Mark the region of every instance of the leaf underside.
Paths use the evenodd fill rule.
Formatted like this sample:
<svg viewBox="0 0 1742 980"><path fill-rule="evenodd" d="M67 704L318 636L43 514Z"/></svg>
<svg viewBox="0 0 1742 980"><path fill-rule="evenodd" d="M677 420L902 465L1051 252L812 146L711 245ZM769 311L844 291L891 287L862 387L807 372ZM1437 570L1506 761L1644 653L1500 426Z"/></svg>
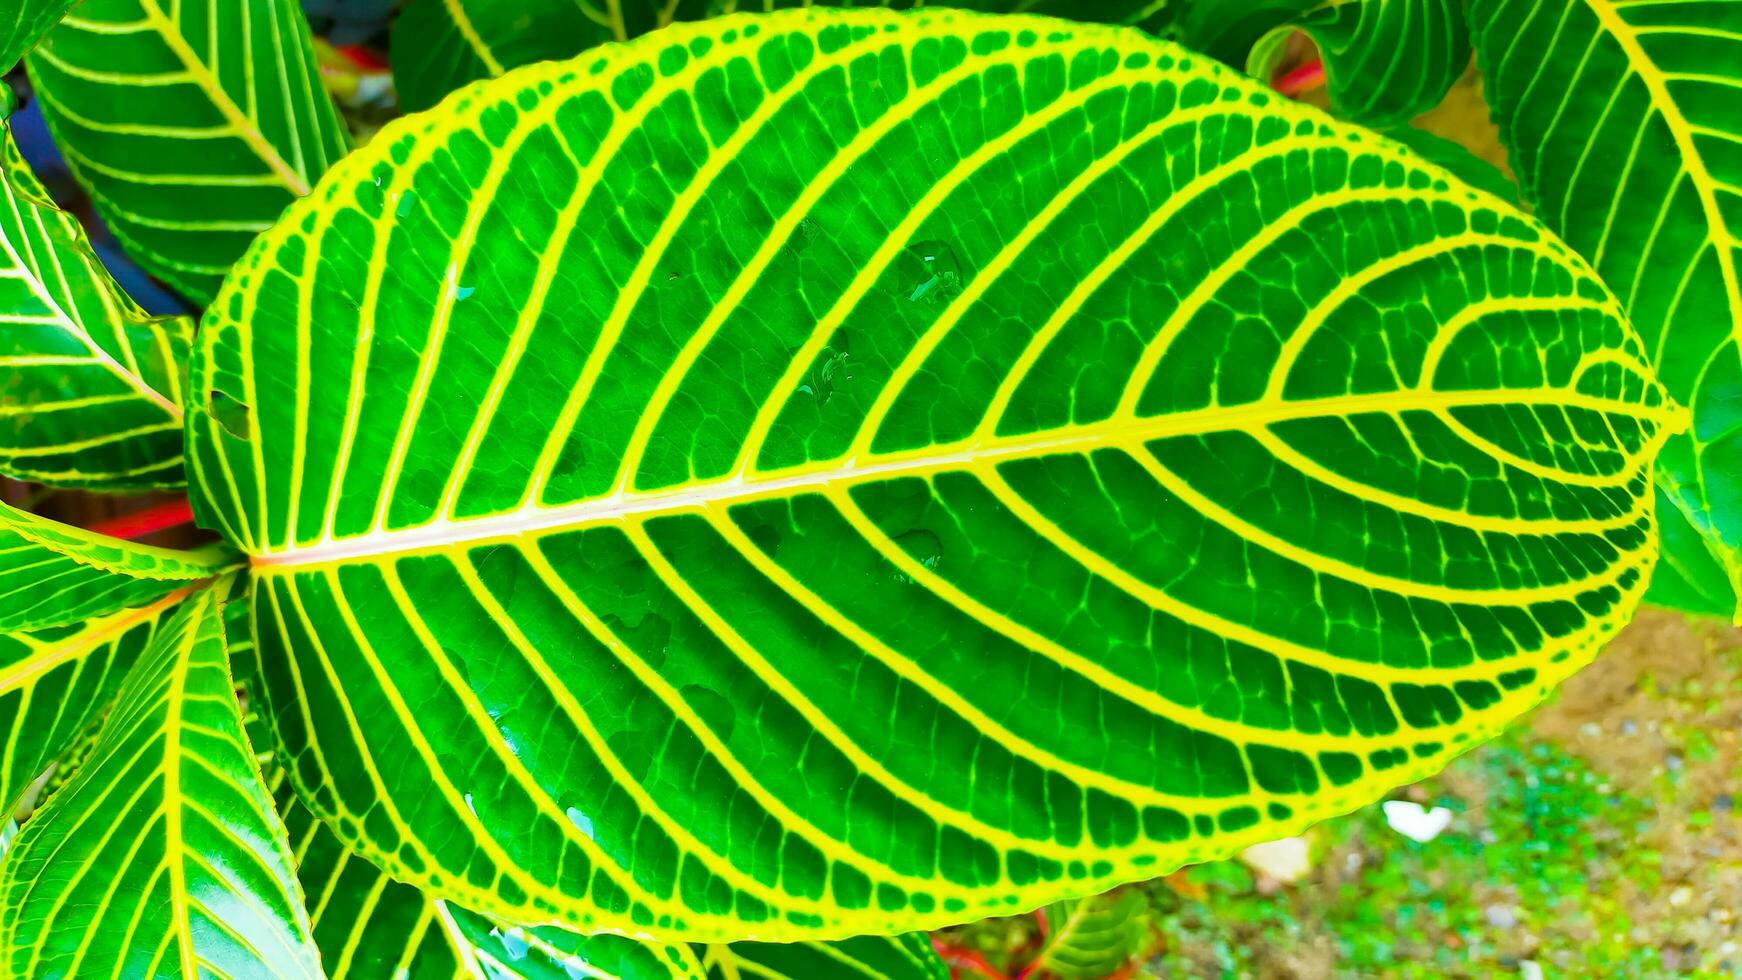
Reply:
<svg viewBox="0 0 1742 980"><path fill-rule="evenodd" d="M1287 834L1424 774L1506 723L1588 659L1632 612L1655 555L1648 464L1681 416L1651 379L1639 344L1588 267L1531 220L1385 141L1277 99L1242 77L1137 32L1027 19L812 11L682 26L572 62L527 68L382 131L249 252L204 326L192 373L196 507L256 559L253 597L266 707L299 794L341 837L401 879L491 915L692 940L802 939L918 929L1082 895Z"/></svg>
<svg viewBox="0 0 1742 980"><path fill-rule="evenodd" d="M1742 309L1742 111L1742 3L1735 0L1671 4L1627 4L1606 0L1576 0L1555 4L1523 0L1474 0L1470 16L1488 96L1514 166L1538 216L1591 262L1625 307L1670 394L1692 410L1692 429L1664 446L1657 479L1677 510L1676 523L1703 533L1666 536L1666 551L1680 575L1697 576L1654 592L1654 598L1703 612L1711 595L1725 595L1725 615L1741 615L1742 573Z"/></svg>

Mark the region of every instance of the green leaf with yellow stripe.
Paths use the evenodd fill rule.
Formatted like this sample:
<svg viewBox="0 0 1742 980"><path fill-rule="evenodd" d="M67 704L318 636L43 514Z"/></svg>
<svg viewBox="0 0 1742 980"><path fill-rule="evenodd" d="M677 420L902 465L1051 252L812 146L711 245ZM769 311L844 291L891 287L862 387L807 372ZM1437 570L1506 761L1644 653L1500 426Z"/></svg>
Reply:
<svg viewBox="0 0 1742 980"><path fill-rule="evenodd" d="M161 597L217 575L233 564L229 550L220 545L187 552L144 546L71 527L0 503L0 633L31 631L86 621L126 607L143 606Z"/></svg>
<svg viewBox="0 0 1742 980"><path fill-rule="evenodd" d="M523 927L497 922L393 880L348 848L302 805L287 797L282 804L328 980L398 976L407 980L700 980L711 977L723 980L947 980L948 972L923 936L861 937L836 943L761 944L757 943L692 947L645 943L610 934L585 936L551 926Z"/></svg>
<svg viewBox="0 0 1742 980"><path fill-rule="evenodd" d="M678 22L742 12L765 12L800 7L955 8L997 13L1019 12L1136 26L1160 35L1170 30L1181 0L1006 0L805 0L409 0L395 21L390 47L393 76L402 107L407 111L425 110L466 83L500 76L508 70L541 61L567 59L607 42L627 40Z"/></svg>
<svg viewBox="0 0 1742 980"><path fill-rule="evenodd" d="M185 480L182 449L182 381L193 325L189 318L150 318L120 290L96 257L75 217L58 209L25 163L8 129L0 140L0 367L6 382L0 389L0 474L53 485L112 490L181 486ZM10 92L0 92L0 110L11 111Z"/></svg>
<svg viewBox="0 0 1742 980"><path fill-rule="evenodd" d="M97 211L137 262L199 303L209 301L230 266L256 236L350 147L335 105L322 88L307 24L296 0L83 0L26 58L32 79L58 148L91 197Z"/></svg>
<svg viewBox="0 0 1742 980"><path fill-rule="evenodd" d="M108 709L123 676L155 634L163 618L193 589L189 588L163 596L142 607L121 611L76 625L0 635L0 732L7 734L0 746L0 812L10 813L29 785L73 746Z"/></svg>
<svg viewBox="0 0 1742 980"><path fill-rule="evenodd" d="M300 797L392 875L487 915L684 940L791 940L909 931L1083 895L1287 834L1429 772L1505 724L1588 660L1632 613L1655 556L1650 459L1684 418L1653 380L1638 339L1587 265L1534 221L1387 141L1275 97L1244 77L1133 30L964 14L811 11L683 25L570 62L527 68L383 130L250 250L204 324L190 382L196 508L250 555L264 703Z"/></svg>
<svg viewBox="0 0 1742 980"><path fill-rule="evenodd" d="M1659 482L1677 514L1665 524L1700 532L1665 537L1674 578L1654 590L1653 600L1706 612L1719 595L1726 615L1737 616L1742 585L1742 249L1742 1L1634 5L1607 0L1473 0L1469 10L1488 95L1513 164L1539 217L1592 262L1625 306L1668 392L1692 409L1691 431L1667 444L1659 461Z"/></svg>
<svg viewBox="0 0 1742 980"><path fill-rule="evenodd" d="M0 949L10 977L317 977L321 974L284 833L245 736L226 660L218 587L191 596L155 636L133 666L92 753L74 778L25 824L0 865Z"/></svg>

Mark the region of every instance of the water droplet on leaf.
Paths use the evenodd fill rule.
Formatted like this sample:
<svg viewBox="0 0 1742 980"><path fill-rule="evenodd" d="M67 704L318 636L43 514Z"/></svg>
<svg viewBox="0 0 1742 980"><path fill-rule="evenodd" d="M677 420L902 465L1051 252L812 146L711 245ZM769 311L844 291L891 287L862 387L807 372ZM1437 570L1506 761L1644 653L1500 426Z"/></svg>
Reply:
<svg viewBox="0 0 1742 980"><path fill-rule="evenodd" d="M911 557L926 569L936 569L944 556L942 542L935 533L922 528L908 531L896 536L893 540ZM911 584L914 580L904 573L898 572L894 578L899 582Z"/></svg>
<svg viewBox="0 0 1742 980"><path fill-rule="evenodd" d="M904 275L902 289L910 301L921 303L946 303L959 294L966 278L961 264L952 246L942 240L925 240L909 246L905 252L903 262Z"/></svg>
<svg viewBox="0 0 1742 980"><path fill-rule="evenodd" d="M594 826L590 818L577 808L570 806L566 811L568 818L581 833L591 840L594 836Z"/></svg>

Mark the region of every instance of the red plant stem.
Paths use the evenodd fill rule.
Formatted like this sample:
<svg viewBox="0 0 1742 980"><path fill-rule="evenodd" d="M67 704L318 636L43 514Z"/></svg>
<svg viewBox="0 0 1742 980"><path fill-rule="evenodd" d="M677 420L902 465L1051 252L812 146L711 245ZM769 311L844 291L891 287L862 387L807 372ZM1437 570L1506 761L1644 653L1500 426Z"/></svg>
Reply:
<svg viewBox="0 0 1742 980"><path fill-rule="evenodd" d="M1316 60L1294 68L1274 80L1273 86L1278 92L1292 99L1325 85L1326 77L1322 60Z"/></svg>
<svg viewBox="0 0 1742 980"><path fill-rule="evenodd" d="M979 952L949 944L934 935L931 940L934 949L942 960L950 967L952 977L960 977L960 970L968 970L989 980L1011 980L1006 975L995 968Z"/></svg>
<svg viewBox="0 0 1742 980"><path fill-rule="evenodd" d="M134 539L158 531L191 523L194 518L189 501L185 497L98 522L88 529L93 532L123 539Z"/></svg>

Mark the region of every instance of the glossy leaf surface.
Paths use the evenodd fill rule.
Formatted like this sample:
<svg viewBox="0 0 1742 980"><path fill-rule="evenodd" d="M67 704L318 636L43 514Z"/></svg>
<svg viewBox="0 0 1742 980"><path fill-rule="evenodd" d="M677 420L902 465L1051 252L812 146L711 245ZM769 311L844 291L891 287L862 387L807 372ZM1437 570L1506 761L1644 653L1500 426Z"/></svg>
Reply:
<svg viewBox="0 0 1742 980"><path fill-rule="evenodd" d="M57 208L20 155L8 129L0 145L0 369L7 382L0 390L0 474L53 485L113 490L180 486L183 482L181 379L193 326L187 318L149 318L117 286L95 256L75 218ZM9 109L9 95L0 94Z"/></svg>
<svg viewBox="0 0 1742 980"><path fill-rule="evenodd" d="M414 980L461 978L484 980L703 980L704 976L740 980L759 977L824 978L831 980L946 980L948 974L924 936L861 937L838 943L761 944L751 943L695 948L636 942L616 935L583 936L555 928L506 926L392 880L345 845L303 806L286 798L284 811L328 979L399 977Z"/></svg>
<svg viewBox="0 0 1742 980"><path fill-rule="evenodd" d="M0 865L0 952L12 977L64 976L117 978L318 977L320 972L284 834L245 737L227 666L217 592L209 588L188 599L164 625L130 671L91 756L71 781L25 824Z"/></svg>
<svg viewBox="0 0 1742 980"><path fill-rule="evenodd" d="M0 758L0 807L8 814L27 787L102 717L127 671L154 634L162 618L185 596L174 592L146 606L116 613L78 625L0 636L0 731L8 734Z"/></svg>
<svg viewBox="0 0 1742 980"><path fill-rule="evenodd" d="M1695 595L1728 592L1732 616L1742 584L1742 348L1742 139L1742 1L1629 5L1608 0L1474 0L1469 11L1491 106L1535 213L1591 261L1624 304L1669 392L1693 411L1689 436L1669 442L1660 458L1659 480L1684 525L1702 531L1706 554L1678 553L1674 564L1699 576ZM1678 550L1696 539L1683 534L1670 542ZM1727 573L1714 581L1714 565Z"/></svg>
<svg viewBox="0 0 1742 980"><path fill-rule="evenodd" d="M336 108L321 86L306 22L296 0L83 0L26 60L59 149L91 196L98 211L137 262L199 303L210 299L228 268L254 238L350 147Z"/></svg>
<svg viewBox="0 0 1742 980"><path fill-rule="evenodd" d="M9 0L6 10L0 12L0 73L9 72L19 61L27 50L79 0Z"/></svg>
<svg viewBox="0 0 1742 980"><path fill-rule="evenodd" d="M1340 116L1378 128L1401 126L1439 104L1466 69L1471 59L1471 42L1462 0L1348 0L1318 8L1260 38L1248 61L1254 76L1267 80L1275 70L1285 39L1297 30L1314 40L1322 61L1332 105Z"/></svg>
<svg viewBox="0 0 1742 980"><path fill-rule="evenodd" d="M81 622L128 607L145 605L165 595L214 576L230 564L223 550L215 548L184 552L135 544L55 522L0 503L0 632L30 631Z"/></svg>
<svg viewBox="0 0 1742 980"><path fill-rule="evenodd" d="M744 12L763 12L800 7L892 8L945 7L997 13L1020 12L1135 26L1160 34L1170 29L1179 0L930 0L733 0L411 0L395 22L391 44L392 68L402 107L411 112L425 109L468 82L501 76L507 70L541 61L567 59L606 42L634 38L677 22Z"/></svg>
<svg viewBox="0 0 1742 980"><path fill-rule="evenodd" d="M664 939L800 939L916 929L1084 894L1285 834L1426 773L1535 702L1627 620L1655 556L1648 462L1682 414L1664 399L1611 298L1579 259L1532 221L1370 134L1277 99L1243 77L1134 31L1039 20L835 11L681 26L576 62L528 69L382 132L252 250L204 326L193 372L197 508L254 557L254 606L268 711L303 799L394 875L502 918L638 930Z"/></svg>

